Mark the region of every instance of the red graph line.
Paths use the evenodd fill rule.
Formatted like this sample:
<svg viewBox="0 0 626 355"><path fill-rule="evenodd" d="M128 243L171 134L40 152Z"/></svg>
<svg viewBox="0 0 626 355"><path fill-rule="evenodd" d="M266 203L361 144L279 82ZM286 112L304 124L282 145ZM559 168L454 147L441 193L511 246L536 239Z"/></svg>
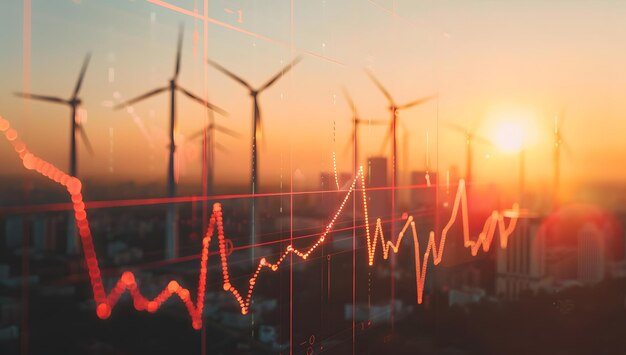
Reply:
<svg viewBox="0 0 626 355"><path fill-rule="evenodd" d="M383 254L383 259L388 259L390 250L398 254L401 241L410 227L413 239L416 274L417 303L421 303L429 258L432 252L433 265L439 264L443 257L445 244L448 232L455 222L460 211L462 220L464 243L474 257L481 248L486 252L490 249L496 231L499 232L501 247L506 249L509 237L515 228L519 209L516 204L508 214L495 211L486 220L476 240L470 240L466 191L464 181L460 181L449 221L444 227L438 246L435 240L435 233L431 230L425 252L421 259L418 237L413 217L409 216L396 241L385 239L380 218L377 219L373 237L371 237L363 167L360 168L338 209L317 240L307 249L299 250L290 244L275 262L270 262L265 258L261 258L255 271L249 281L245 293L238 290L230 281L228 258L229 250L224 233L221 203L214 203L208 227L202 242L201 260L196 303L191 300L190 291L173 280L153 299L146 298L138 289L134 274L126 270L111 291L107 294L104 287L82 194L82 184L80 180L67 174L45 160L31 153L7 120L0 117L0 132L4 132L5 138L11 143L26 169L33 170L66 188L71 197L76 224L80 235L95 302L97 316L103 319L107 319L123 293L128 291L132 298L135 309L141 311L156 312L169 298L176 296L184 303L192 320L192 326L196 329L201 329L206 285L207 264L210 243L216 231L222 271L223 289L235 298L243 315L248 314L255 285L262 270L266 268L276 272L287 256L297 256L304 261L321 245L332 230L337 219L341 214L348 200L360 182L366 233L368 256L368 263L371 267L374 262L379 238ZM505 223L505 217L510 219L508 227Z"/></svg>
<svg viewBox="0 0 626 355"><path fill-rule="evenodd" d="M104 208L125 207L150 206L162 204L181 203L228 200L249 198L272 197L314 195L341 192L335 188L330 190L299 191L289 192L279 192L234 194L230 194L203 196L194 195L188 196L162 197L135 199L108 200L92 201L86 203L86 208L91 210ZM49 203L47 204L40 204L4 207L0 207L0 214L15 214L32 213L56 211L68 211L72 210L72 203ZM417 184L392 187L369 187L368 191L406 190L411 189L425 188L430 187L426 184ZM359 192L359 189L354 190Z"/></svg>

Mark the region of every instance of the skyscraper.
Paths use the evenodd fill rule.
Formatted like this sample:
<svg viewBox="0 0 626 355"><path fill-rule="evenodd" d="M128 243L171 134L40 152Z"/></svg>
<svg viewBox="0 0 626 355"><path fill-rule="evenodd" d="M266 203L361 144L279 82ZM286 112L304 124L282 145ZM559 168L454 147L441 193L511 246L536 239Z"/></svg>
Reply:
<svg viewBox="0 0 626 355"><path fill-rule="evenodd" d="M544 231L540 227L541 218L535 217L525 217L518 220L516 229L508 240L508 246L505 250L498 246L497 250L496 273L496 293L502 296L506 299L513 300L518 298L520 292L526 290L533 290L537 288L544 274L545 264L545 238ZM494 243L500 243L497 239Z"/></svg>
<svg viewBox="0 0 626 355"><path fill-rule="evenodd" d="M606 269L605 233L595 224L589 222L584 224L577 234L578 246L578 280L584 284L594 284L599 282L604 278Z"/></svg>

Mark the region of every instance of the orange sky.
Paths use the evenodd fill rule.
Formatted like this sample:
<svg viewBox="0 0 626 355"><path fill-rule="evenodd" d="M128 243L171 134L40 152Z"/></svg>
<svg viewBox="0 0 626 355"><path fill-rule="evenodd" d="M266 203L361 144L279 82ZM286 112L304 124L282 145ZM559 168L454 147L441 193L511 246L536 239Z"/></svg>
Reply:
<svg viewBox="0 0 626 355"><path fill-rule="evenodd" d="M528 128L527 178L532 183L551 184L552 171L551 133L553 116L566 108L563 134L573 154L563 154L563 183L620 181L626 177L622 156L626 149L626 69L626 2L552 1L463 2L453 1L295 1L293 10L290 1L211 1L207 39L203 34L203 21L147 1L68 1L58 2L32 1L30 36L24 33L24 12L21 2L0 3L0 47L3 53L0 68L0 114L10 120L34 152L62 167L67 168L69 112L66 107L25 101L10 94L29 86L36 93L69 97L86 51L94 52L82 91L88 118L84 124L97 153L91 158L79 144L79 172L81 176L117 180L165 181L167 161L166 132L169 111L166 93L136 105L135 110L149 134L146 138L128 113L107 108L117 91L126 99L165 84L172 74L178 23L184 22L186 30L180 85L204 96L205 83L211 101L226 109L231 115L217 120L244 135L242 141L218 135L218 142L228 147L228 153L218 152L216 166L217 182L246 182L249 178L251 102L246 90L203 63L205 44L208 56L259 86L297 54L305 58L295 69L260 97L267 143L261 154L261 180L277 181L280 176L299 169L306 184L317 184L320 171L332 171L332 152L337 151L340 170L350 170L350 156L342 154L351 133L349 109L340 92L344 85L352 94L363 117L388 119L386 100L362 71L369 67L400 103L437 92L441 99L401 113L400 119L410 132L409 150L410 170L425 167L425 135L429 132L431 169L444 171L454 163L464 171L465 149L463 136L444 127L445 121L468 126L480 121L477 133L492 139L501 120L521 120ZM517 178L517 156L476 145L475 170L477 181L508 184ZM179 95L179 128L183 137L200 129L207 118L203 109ZM186 157L182 181L190 184L200 180L199 142L180 147ZM381 153L380 146L386 130L377 126L361 127L362 157ZM20 173L22 168L6 143L0 147L3 174ZM196 3L201 16L203 1L179 0L170 3L192 12ZM30 66L26 68L24 43L30 43Z"/></svg>

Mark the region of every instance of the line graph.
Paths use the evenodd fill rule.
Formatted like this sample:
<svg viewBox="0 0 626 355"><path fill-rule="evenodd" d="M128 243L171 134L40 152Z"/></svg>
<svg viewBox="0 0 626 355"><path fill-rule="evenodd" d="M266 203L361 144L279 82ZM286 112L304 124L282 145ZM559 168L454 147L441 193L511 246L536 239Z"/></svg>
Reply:
<svg viewBox="0 0 626 355"><path fill-rule="evenodd" d="M353 193L361 192L362 204L368 255L368 266L374 266L378 241L380 240L383 260L388 260L391 251L395 254L399 252L401 243L407 232L411 231L414 247L416 277L417 303L421 305L429 258L432 256L433 265L437 265L442 261L448 233L461 213L464 247L469 248L472 255L476 256L482 247L483 252L488 252L498 231L501 249L507 248L509 238L515 229L519 213L519 206L515 203L512 209L504 212L493 211L485 221L482 230L474 241L470 238L468 209L465 182L460 180L452 209L450 218L443 229L437 245L435 231L430 232L424 253L420 256L420 246L413 216L408 216L395 242L393 237L386 241L380 217L376 220L373 237L370 228L364 172L362 166L353 180L337 210L316 241L308 248L300 250L289 244L276 261L272 262L264 257L260 259L245 292L240 291L230 281L228 258L229 250L224 232L222 210L220 202L214 203L207 230L202 242L201 260L195 304L191 298L190 290L172 279L154 299L149 299L142 294L138 287L134 273L125 271L108 294L105 290L82 193L82 181L69 175L47 161L31 153L7 120L0 116L0 130L14 149L26 169L33 170L66 188L71 198L75 221L78 229L95 302L97 316L102 319L109 318L113 309L123 294L128 291L133 300L133 305L136 310L154 313L171 297L176 296L184 303L191 318L193 329L201 329L205 298L208 256L211 240L216 232L222 271L223 290L232 294L240 308L242 315L248 314L257 279L265 268L275 272L287 257L295 255L305 261L322 244L333 230L334 225ZM508 226L504 218L509 218Z"/></svg>

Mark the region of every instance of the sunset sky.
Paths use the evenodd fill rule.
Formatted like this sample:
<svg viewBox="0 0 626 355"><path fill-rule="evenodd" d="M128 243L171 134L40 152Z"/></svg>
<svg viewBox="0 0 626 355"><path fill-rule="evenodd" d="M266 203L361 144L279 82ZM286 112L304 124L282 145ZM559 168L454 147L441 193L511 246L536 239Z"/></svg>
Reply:
<svg viewBox="0 0 626 355"><path fill-rule="evenodd" d="M340 171L350 171L351 155L342 153L351 135L351 113L340 91L343 85L350 91L363 118L389 119L386 100L364 73L368 67L400 103L439 92L439 99L400 113L400 122L408 129L410 170L425 168L426 135L429 131L431 170L445 171L454 164L465 170L465 143L463 135L446 128L446 122L467 126L480 122L476 133L496 142L504 121L524 126L528 184L551 186L552 177L552 133L554 116L565 110L563 133L572 154L562 153L562 179L564 183L618 182L626 178L626 20L626 1L510 1L270 0L174 0L162 1L32 0L30 16L21 1L0 2L0 114L13 124L33 152L67 170L69 149L69 107L17 98L11 93L23 90L69 98L86 52L92 51L92 58L81 94L87 115L84 125L97 153L91 158L79 141L79 176L111 180L166 181L169 98L165 93L133 106L145 132L127 111L110 109L117 91L125 100L166 84L173 74L178 24L185 23L182 70L179 84L231 113L227 118L216 116L216 121L244 135L240 141L217 133L217 141L228 148L228 153L217 151L216 174L218 183L248 182L250 169L251 99L246 89L205 64L204 54L248 80L254 86L260 86L295 56L302 55L303 61L260 97L266 141L260 160L261 181L278 181L281 175L297 171L306 186L319 182L319 171L332 171L332 154L336 151ZM506 183L517 178L517 154L476 144L474 173L478 182ZM180 137L191 135L206 123L205 109L179 94L178 119ZM181 182L192 184L200 181L201 140L179 144L184 160ZM381 154L381 144L387 128L362 126L361 131L361 162L368 156ZM1 175L21 174L23 169L9 144L0 142ZM208 3L208 36L204 38L204 3ZM403 151L404 131L400 130L399 151Z"/></svg>

